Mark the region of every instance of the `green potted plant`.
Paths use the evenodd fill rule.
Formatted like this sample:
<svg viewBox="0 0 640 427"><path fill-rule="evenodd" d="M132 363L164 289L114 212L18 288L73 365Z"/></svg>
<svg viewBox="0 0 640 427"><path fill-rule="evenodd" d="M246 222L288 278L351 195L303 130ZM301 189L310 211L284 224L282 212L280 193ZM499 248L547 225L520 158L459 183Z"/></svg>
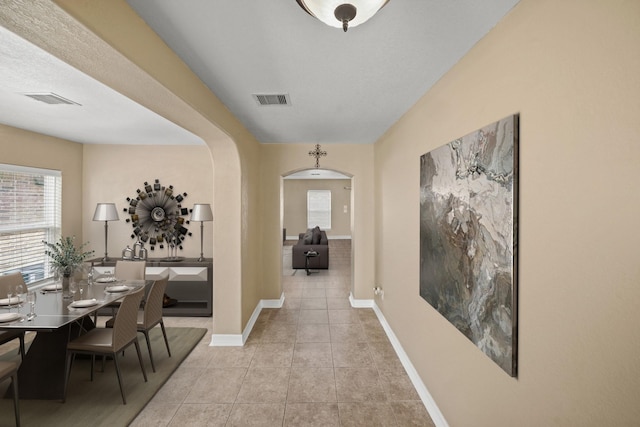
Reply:
<svg viewBox="0 0 640 427"><path fill-rule="evenodd" d="M46 247L45 254L51 258L51 267L55 273L62 277L62 283L63 297L69 297L69 278L77 272L82 270L86 267L85 260L93 255L95 251L84 251L83 249L89 242L84 243L77 247L74 244L75 237L65 237L61 237L59 241L54 243L43 241Z"/></svg>

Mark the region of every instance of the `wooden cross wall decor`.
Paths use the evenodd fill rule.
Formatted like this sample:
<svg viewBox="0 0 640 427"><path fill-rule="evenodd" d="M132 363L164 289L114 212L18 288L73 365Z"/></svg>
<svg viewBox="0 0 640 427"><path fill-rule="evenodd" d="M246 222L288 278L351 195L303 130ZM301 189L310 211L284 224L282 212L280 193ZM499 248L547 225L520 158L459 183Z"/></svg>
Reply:
<svg viewBox="0 0 640 427"><path fill-rule="evenodd" d="M320 167L319 162L320 157L326 156L328 152L321 150L321 145L316 143L315 150L309 151L309 156L315 157L316 161L315 165L315 169Z"/></svg>

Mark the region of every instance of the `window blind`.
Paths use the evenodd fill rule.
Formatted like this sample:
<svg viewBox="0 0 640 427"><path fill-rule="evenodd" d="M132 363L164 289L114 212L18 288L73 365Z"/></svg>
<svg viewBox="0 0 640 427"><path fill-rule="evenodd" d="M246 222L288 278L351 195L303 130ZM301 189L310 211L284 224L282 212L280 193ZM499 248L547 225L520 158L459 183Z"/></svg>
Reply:
<svg viewBox="0 0 640 427"><path fill-rule="evenodd" d="M318 225L321 229L328 230L331 228L331 190L308 190L307 195L307 228L312 228Z"/></svg>
<svg viewBox="0 0 640 427"><path fill-rule="evenodd" d="M60 238L61 228L61 195L62 177L60 171L33 168L4 164L0 164L0 275L17 271L22 273L26 283L28 284L50 277L49 261L42 240L53 242Z"/></svg>

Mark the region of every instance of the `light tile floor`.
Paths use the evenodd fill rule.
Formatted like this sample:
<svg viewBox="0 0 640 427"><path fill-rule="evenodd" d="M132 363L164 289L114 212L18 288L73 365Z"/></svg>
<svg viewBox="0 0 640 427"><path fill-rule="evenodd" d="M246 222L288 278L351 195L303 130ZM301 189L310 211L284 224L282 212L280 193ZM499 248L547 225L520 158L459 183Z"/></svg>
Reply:
<svg viewBox="0 0 640 427"><path fill-rule="evenodd" d="M132 426L366 426L434 426L372 309L351 309L348 299L350 284L351 246L349 240L330 240L330 268L307 276L304 270L291 270L290 247L285 246L283 252L283 286L285 301L281 309L263 309L244 347L210 347L210 331L134 421ZM211 328L212 318L165 318L166 326L191 326Z"/></svg>

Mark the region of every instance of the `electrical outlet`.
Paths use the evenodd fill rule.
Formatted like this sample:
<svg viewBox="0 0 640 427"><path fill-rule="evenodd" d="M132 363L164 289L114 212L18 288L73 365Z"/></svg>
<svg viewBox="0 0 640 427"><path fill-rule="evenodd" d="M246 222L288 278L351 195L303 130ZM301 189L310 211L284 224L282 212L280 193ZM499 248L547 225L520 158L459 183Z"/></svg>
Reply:
<svg viewBox="0 0 640 427"><path fill-rule="evenodd" d="M379 286L375 286L377 287L374 287L374 294L382 299L384 299L384 293L383 289Z"/></svg>

